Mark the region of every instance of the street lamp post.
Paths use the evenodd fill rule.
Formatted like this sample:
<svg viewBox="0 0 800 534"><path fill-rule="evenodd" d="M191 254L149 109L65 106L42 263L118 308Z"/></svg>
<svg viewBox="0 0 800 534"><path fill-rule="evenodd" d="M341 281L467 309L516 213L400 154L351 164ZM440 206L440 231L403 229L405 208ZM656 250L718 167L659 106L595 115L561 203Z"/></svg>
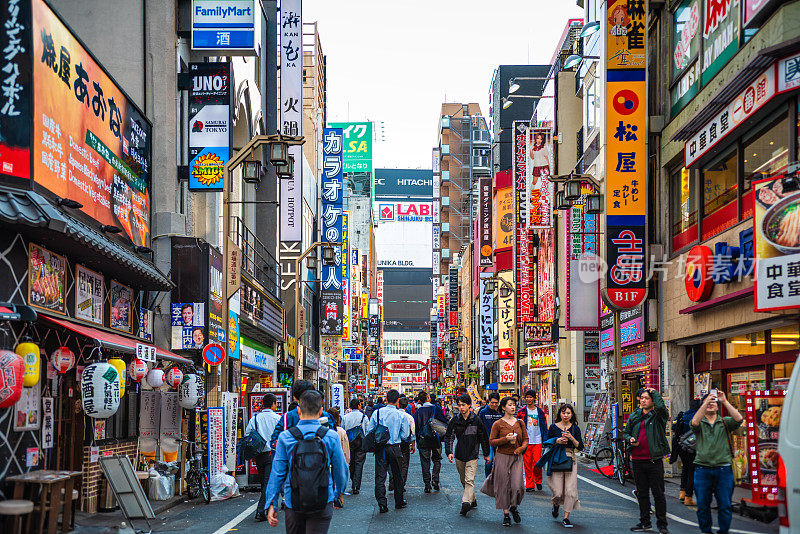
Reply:
<svg viewBox="0 0 800 534"><path fill-rule="evenodd" d="M294 362L294 380L301 380L300 372L301 368L299 364L299 340L302 333L300 326L301 285L301 267L302 261L318 247L325 247L323 250L323 261L326 261L325 254L328 246L333 253L333 247L341 246L345 243L339 242L313 242L299 257L295 259L295 298L294 307L295 329L295 343L297 347Z"/></svg>
<svg viewBox="0 0 800 534"><path fill-rule="evenodd" d="M228 292L228 285L231 274L229 262L230 246L232 242L230 235L230 205L235 202L230 201L231 189L231 177L234 170L253 154L255 150L265 145L270 145L270 161L279 163L281 158L285 158L286 147L290 145L302 145L305 141L303 137L284 136L280 134L262 135L255 136L237 152L235 156L226 162L223 168L222 215L222 240L220 244L222 251L224 288L223 319L228 325L230 312L229 299L235 291ZM224 381L229 383L227 367L225 371Z"/></svg>

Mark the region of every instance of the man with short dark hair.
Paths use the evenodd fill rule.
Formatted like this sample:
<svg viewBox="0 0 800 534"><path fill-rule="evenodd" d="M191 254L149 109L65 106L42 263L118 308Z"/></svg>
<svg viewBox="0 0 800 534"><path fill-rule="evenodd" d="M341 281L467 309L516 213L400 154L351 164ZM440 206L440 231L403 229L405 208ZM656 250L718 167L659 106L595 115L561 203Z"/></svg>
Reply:
<svg viewBox="0 0 800 534"><path fill-rule="evenodd" d="M623 430L623 438L630 446L632 469L640 511L640 522L630 531L643 532L651 530L650 509L650 494L652 491L658 530L659 534L668 534L664 478L664 467L663 458L669 454L669 444L666 438L666 426L669 420L669 413L661 396L654 388L645 388L639 396L639 407L631 413Z"/></svg>
<svg viewBox="0 0 800 534"><path fill-rule="evenodd" d="M488 403L479 411L478 416L483 423L487 433L487 435L491 435L491 431L493 424L503 416L499 409L500 395L495 391L488 394ZM485 464L485 476L488 477L491 472L496 449L496 447L490 447L490 461Z"/></svg>
<svg viewBox="0 0 800 534"><path fill-rule="evenodd" d="M271 393L266 393L262 399L262 410L252 416L245 430L245 436L255 428L265 441L264 449L256 455L253 459L257 469L257 479L260 486L260 496L256 510L255 520L259 522L266 520L265 510L266 498L265 490L269 480L273 458L273 451L270 441L271 436L280 419L280 415L275 412L277 408L277 397Z"/></svg>
<svg viewBox="0 0 800 534"><path fill-rule="evenodd" d="M270 440L271 445L277 442L278 436L283 430L287 430L295 426L300 419L297 407L296 407L284 413L279 424L275 427ZM313 385L309 380L297 380L292 386L292 397L297 403L304 392L315 389ZM331 415L323 410L322 417L327 417L327 424L332 430L336 430L336 425Z"/></svg>
<svg viewBox="0 0 800 534"><path fill-rule="evenodd" d="M544 411L536 405L536 392L529 388L525 393L525 405L517 412L517 417L525 424L529 442L523 458L525 477L526 493L542 489L542 469L535 467L542 454L542 445L548 434L548 427Z"/></svg>
<svg viewBox="0 0 800 534"><path fill-rule="evenodd" d="M439 487L441 463L441 442L437 434L431 431L429 421L434 418L446 425L448 422L441 408L429 402L433 396L422 390L418 396L419 406L414 415L417 447L419 451L425 493L431 493L432 490L439 491Z"/></svg>
<svg viewBox="0 0 800 534"><path fill-rule="evenodd" d="M408 400L405 396L401 396L398 403L398 409L404 413L411 429L411 433L409 437L401 442L400 446L403 459L401 466L401 470L403 475L403 485L407 482L408 469L410 461L410 455L414 453L414 445L413 440L415 433L415 425L413 416L407 411L408 404ZM395 484L394 483L393 478L390 472L389 487L391 492Z"/></svg>
<svg viewBox="0 0 800 534"><path fill-rule="evenodd" d="M403 499L404 489L401 467L402 463L401 442L410 436L410 428L405 413L398 409L399 391L392 389L386 394L387 406L376 408L370 419L368 431L373 431L379 424L388 430L389 438L388 443L375 453L375 497L378 502L380 514L388 512L386 493L386 485L387 471L391 469L395 484L394 493L396 510L407 507L407 502Z"/></svg>
<svg viewBox="0 0 800 534"><path fill-rule="evenodd" d="M734 480L732 468L732 450L730 444L730 433L736 430L742 423L743 417L737 408L730 403L722 391L711 390L713 394L704 396L700 407L691 419L691 426L696 435L695 480L695 492L697 496L697 520L702 533L712 532L711 499L715 495L718 508L718 525L720 533L725 534L729 531L732 517L732 498L734 486ZM723 405L730 416L722 417L719 410Z"/></svg>
<svg viewBox="0 0 800 534"><path fill-rule="evenodd" d="M367 432L369 419L361 410L361 399L352 399L350 403L351 411L344 415L341 421L341 425L348 434L350 451L350 476L352 483L352 489L351 493L354 495L359 495L363 470L366 454L362 447L363 439Z"/></svg>
<svg viewBox="0 0 800 534"><path fill-rule="evenodd" d="M445 437L445 448L448 459L452 464L455 458L456 467L464 490L462 496L461 515L465 517L470 509L477 507L474 484L478 461L478 449L482 447L485 463L489 463L489 437L482 422L473 412L471 408L471 397L467 393L457 396L457 403L459 414L454 415L448 425ZM455 451L453 451L453 439L457 440Z"/></svg>
<svg viewBox="0 0 800 534"><path fill-rule="evenodd" d="M327 465L329 472L328 481L327 504L324 509L318 512L301 512L293 510L291 477L290 472L298 440L290 430L282 431L279 435L272 471L266 491L267 518L271 526L275 527L278 523L277 509L280 491L284 490L286 509L285 517L287 534L327 534L332 519L334 503L339 502L340 496L346 489L348 474L347 466L338 434L328 428L322 439L325 448ZM321 427L319 419L323 414L322 408L324 399L320 393L312 389L304 392L298 400L299 418L296 426L305 441L311 436L318 435L318 431Z"/></svg>

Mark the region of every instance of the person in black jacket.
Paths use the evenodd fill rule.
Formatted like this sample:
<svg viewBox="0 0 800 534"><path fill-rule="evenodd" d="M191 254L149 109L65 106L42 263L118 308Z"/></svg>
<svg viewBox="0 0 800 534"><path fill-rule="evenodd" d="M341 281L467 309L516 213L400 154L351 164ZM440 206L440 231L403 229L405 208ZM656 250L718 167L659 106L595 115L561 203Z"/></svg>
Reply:
<svg viewBox="0 0 800 534"><path fill-rule="evenodd" d="M456 467L464 490L462 496L462 504L460 514L465 517L469 510L477 506L474 483L478 462L479 446L483 451L483 456L486 463L490 462L489 453L489 438L483 423L471 409L471 397L467 394L463 394L457 397L457 403L459 414L450 419L445 437L445 448L448 459L452 464L455 458ZM458 441L453 452L453 441L455 437Z"/></svg>
<svg viewBox="0 0 800 534"><path fill-rule="evenodd" d="M417 397L419 405L414 415L417 445L420 457L425 493L431 493L432 489L439 492L439 477L441 466L441 445L438 435L431 433L430 425L426 426L430 420L434 418L446 425L448 422L441 408L431 403L429 394L422 390ZM433 468L431 473L431 463Z"/></svg>

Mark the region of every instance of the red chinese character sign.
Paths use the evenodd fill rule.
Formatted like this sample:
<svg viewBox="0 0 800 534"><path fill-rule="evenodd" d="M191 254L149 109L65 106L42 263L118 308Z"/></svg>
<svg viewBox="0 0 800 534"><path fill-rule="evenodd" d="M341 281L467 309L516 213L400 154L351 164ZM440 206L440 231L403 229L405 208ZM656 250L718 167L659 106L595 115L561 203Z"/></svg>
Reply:
<svg viewBox="0 0 800 534"><path fill-rule="evenodd" d="M647 111L646 73L644 61L646 57L646 24L647 0L610 0L607 4L606 135L606 259L608 267L606 277L606 297L610 305L618 309L632 308L642 303L646 295L647 286L645 253L646 249Z"/></svg>
<svg viewBox="0 0 800 534"><path fill-rule="evenodd" d="M534 315L534 304L536 275L535 271L536 267L533 261L533 233L529 225L530 200L527 180L529 128L526 121L514 121L514 169L513 173L514 203L514 261L516 308L516 323L532 322ZM542 174L548 171L541 170Z"/></svg>

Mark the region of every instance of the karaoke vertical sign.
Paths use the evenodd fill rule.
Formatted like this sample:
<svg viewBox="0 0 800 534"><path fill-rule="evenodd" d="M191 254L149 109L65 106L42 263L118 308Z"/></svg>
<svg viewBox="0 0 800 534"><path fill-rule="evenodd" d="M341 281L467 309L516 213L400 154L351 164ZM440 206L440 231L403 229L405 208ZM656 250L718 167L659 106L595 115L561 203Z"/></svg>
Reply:
<svg viewBox="0 0 800 534"><path fill-rule="evenodd" d="M342 243L343 187L342 147L343 133L342 128L324 128L322 141L323 157L322 188L322 215L321 219L322 241L329 243ZM321 312L321 334L326 336L343 335L343 274L342 267L343 255L341 246L333 246L334 260L331 265L323 263L322 271Z"/></svg>
<svg viewBox="0 0 800 534"><path fill-rule="evenodd" d="M606 278L606 295L609 304L618 309L628 309L640 305L645 298L647 289L645 252L646 248L647 164L647 93L645 65L641 58L646 58L646 33L647 1L608 0L607 5L609 23L607 27L608 54L606 60L606 207L606 260L608 267Z"/></svg>

